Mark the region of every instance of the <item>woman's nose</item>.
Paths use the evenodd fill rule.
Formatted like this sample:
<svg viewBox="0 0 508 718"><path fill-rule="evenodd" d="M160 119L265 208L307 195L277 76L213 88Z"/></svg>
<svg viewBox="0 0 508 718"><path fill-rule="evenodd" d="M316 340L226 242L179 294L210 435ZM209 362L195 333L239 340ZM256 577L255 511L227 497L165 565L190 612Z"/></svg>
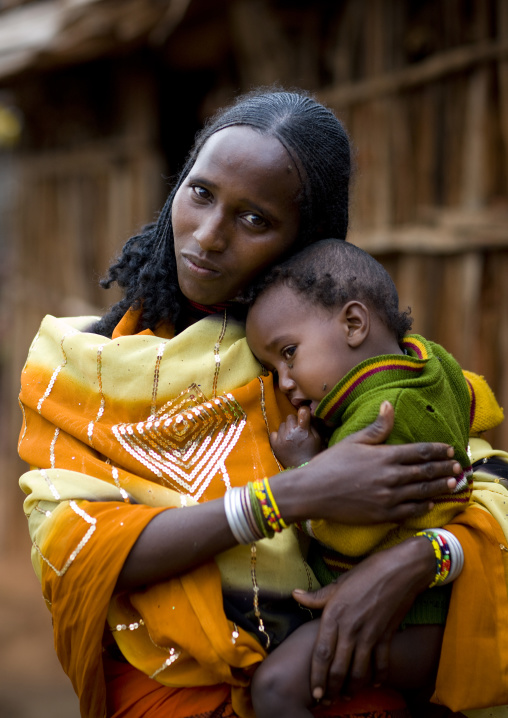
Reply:
<svg viewBox="0 0 508 718"><path fill-rule="evenodd" d="M221 216L219 212L209 212L206 216L202 216L199 224L194 231L193 235L203 251L213 251L220 252L224 251L227 246L227 239L226 234L225 219Z"/></svg>

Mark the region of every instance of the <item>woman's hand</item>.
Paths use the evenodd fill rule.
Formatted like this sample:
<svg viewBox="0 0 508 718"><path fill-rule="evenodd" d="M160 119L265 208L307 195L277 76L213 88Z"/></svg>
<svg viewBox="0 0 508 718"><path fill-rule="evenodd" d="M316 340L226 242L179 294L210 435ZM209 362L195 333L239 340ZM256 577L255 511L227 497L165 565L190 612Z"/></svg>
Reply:
<svg viewBox="0 0 508 718"><path fill-rule="evenodd" d="M420 443L400 445L383 445L393 426L393 408L389 402L383 402L377 420L368 427L348 437L317 455L307 466L288 471L271 478L270 484L282 516L288 523L308 519L327 519L350 524L364 524L403 521L423 514L433 507L432 497L452 492L457 483L453 475L461 472L460 464L453 460L453 448L444 444L432 443Z"/></svg>
<svg viewBox="0 0 508 718"><path fill-rule="evenodd" d="M295 599L303 605L312 609L323 609L318 635L313 651L311 670L311 687L315 699L336 697L341 691L349 696L369 683L380 685L386 680L388 673L391 639L417 595L429 585L435 575L435 559L431 544L427 539L415 537L387 550L375 554L341 577L337 581L313 593L308 593L298 590L293 593Z"/></svg>
<svg viewBox="0 0 508 718"><path fill-rule="evenodd" d="M316 430L311 424L311 414L308 406L301 406L298 410L297 415L289 414L286 421L281 423L277 432L270 433L270 444L277 458L284 467L299 466L311 460L323 448L321 438Z"/></svg>

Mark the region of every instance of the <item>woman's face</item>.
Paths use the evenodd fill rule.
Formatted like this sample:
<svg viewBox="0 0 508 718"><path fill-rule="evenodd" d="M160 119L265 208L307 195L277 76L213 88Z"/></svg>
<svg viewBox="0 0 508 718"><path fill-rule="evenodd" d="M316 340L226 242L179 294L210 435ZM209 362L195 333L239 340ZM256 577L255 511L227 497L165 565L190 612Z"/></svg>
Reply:
<svg viewBox="0 0 508 718"><path fill-rule="evenodd" d="M192 169L175 195L172 214L178 281L183 294L189 299L202 304L213 304L233 299L262 270L277 260L295 241L299 227L299 213L298 198L302 188L296 166L283 146L276 138L262 135L247 126L233 126L219 131L210 137L201 150Z"/></svg>

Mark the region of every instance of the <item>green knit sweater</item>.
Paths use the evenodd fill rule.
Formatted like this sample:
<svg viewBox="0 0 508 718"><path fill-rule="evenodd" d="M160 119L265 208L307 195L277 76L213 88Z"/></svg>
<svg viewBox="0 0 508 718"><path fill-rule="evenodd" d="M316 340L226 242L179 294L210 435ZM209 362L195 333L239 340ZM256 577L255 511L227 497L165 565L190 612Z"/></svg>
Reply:
<svg viewBox="0 0 508 718"><path fill-rule="evenodd" d="M467 385L460 366L441 346L416 335L409 335L402 341L403 355L382 355L364 361L347 374L320 403L316 410L316 415L336 427L329 444L333 445L347 436L367 426L374 421L384 400L390 401L394 407L395 419L393 430L387 442L391 444L427 441L448 443L455 448L455 456L464 470L458 477L458 484L453 494L436 498L433 509L420 517L405 521L402 525L394 524L381 524L366 526L354 526L319 520L307 520L303 528L323 545L322 556L331 572L341 572L349 568L366 555L400 542L422 529L442 526L465 508L469 501L471 490L472 470L468 452L470 401Z"/></svg>

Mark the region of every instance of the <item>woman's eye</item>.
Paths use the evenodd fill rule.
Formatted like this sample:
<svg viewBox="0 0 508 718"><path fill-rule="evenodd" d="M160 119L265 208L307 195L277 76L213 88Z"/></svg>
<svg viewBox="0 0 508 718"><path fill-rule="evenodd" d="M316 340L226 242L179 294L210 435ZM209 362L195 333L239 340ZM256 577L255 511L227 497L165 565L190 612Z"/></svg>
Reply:
<svg viewBox="0 0 508 718"><path fill-rule="evenodd" d="M252 213L248 213L243 216L248 223L257 228L265 227L268 224L265 218L257 214Z"/></svg>
<svg viewBox="0 0 508 718"><path fill-rule="evenodd" d="M206 200L210 198L211 194L206 188L199 185L192 185L191 187L194 194L197 198Z"/></svg>
<svg viewBox="0 0 508 718"><path fill-rule="evenodd" d="M282 352L283 357L285 360L289 360L293 358L296 350L296 346L289 346L291 347L286 347Z"/></svg>

